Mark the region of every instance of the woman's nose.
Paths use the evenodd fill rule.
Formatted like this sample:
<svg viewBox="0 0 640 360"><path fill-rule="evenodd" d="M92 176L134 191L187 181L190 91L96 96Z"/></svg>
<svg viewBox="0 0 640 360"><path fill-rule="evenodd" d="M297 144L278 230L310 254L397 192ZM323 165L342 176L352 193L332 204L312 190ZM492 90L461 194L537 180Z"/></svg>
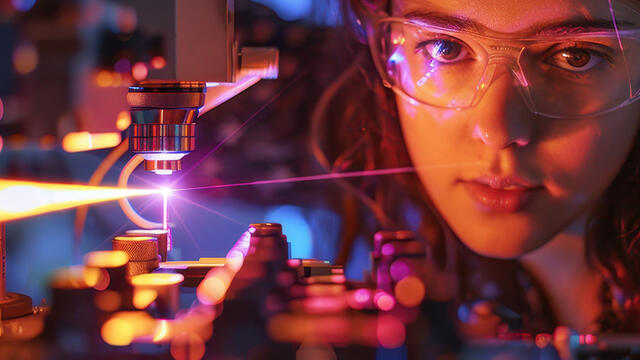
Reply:
<svg viewBox="0 0 640 360"><path fill-rule="evenodd" d="M472 137L480 141L487 146L495 150L499 150L513 146L520 147L528 145L531 140L533 125L532 121L533 115L528 108L518 90L519 85L507 66L498 66L491 82L485 93L473 109L474 124L472 132Z"/></svg>

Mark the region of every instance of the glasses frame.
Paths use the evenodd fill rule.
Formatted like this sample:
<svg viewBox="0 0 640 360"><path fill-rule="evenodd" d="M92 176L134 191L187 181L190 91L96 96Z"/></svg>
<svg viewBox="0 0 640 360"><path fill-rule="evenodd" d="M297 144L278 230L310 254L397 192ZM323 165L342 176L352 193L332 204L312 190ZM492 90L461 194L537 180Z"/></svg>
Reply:
<svg viewBox="0 0 640 360"><path fill-rule="evenodd" d="M505 36L501 37L484 35L474 32L443 27L401 17L391 17L380 11L375 13L369 13L367 18L373 20L365 22L367 38L372 58L385 87L389 88L408 101L437 108L462 110L476 106L490 86L496 66L491 67L500 63L506 63L506 59L512 59L507 65L511 72L519 84L518 89L524 101L531 112L538 115L551 118L574 119L603 115L629 105L640 99L640 87L635 91L629 82L630 92L630 97L621 103L608 108L587 114L569 115L559 115L542 112L536 109L523 69L520 63L520 57L528 44L557 40L573 39L584 37L610 36L614 33L619 43L621 37L634 39L640 41L640 29L634 29L615 31L584 32L569 35L526 37L522 38ZM383 58L379 40L383 38L379 34L382 23L400 23L446 33L461 34L500 45L498 50L487 51L488 59L481 79L477 86L479 87L469 105L460 107L435 105L419 99L412 96L388 74L381 60ZM627 77L630 78L629 66L624 56ZM504 46L505 42L518 44L514 46ZM481 83L488 85L480 88ZM519 49L515 55L515 49Z"/></svg>

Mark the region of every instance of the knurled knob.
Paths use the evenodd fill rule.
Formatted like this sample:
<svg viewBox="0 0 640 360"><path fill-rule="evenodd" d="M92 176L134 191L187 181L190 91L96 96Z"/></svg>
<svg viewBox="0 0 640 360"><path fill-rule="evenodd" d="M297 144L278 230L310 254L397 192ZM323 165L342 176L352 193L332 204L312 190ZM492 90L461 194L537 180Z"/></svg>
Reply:
<svg viewBox="0 0 640 360"><path fill-rule="evenodd" d="M113 238L112 245L113 250L120 250L125 252L128 256L130 261L143 261L156 260L159 254L158 249L158 243L156 238L148 236L136 236L126 235L124 236L118 236Z"/></svg>

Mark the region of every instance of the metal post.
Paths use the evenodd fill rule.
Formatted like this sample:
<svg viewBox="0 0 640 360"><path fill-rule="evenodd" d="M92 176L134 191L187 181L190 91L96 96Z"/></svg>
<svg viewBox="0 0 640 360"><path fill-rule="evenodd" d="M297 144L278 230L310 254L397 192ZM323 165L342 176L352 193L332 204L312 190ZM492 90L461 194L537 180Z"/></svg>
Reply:
<svg viewBox="0 0 640 360"><path fill-rule="evenodd" d="M0 222L0 265L0 300L6 299L6 234L5 223Z"/></svg>
<svg viewBox="0 0 640 360"><path fill-rule="evenodd" d="M0 222L0 255L1 259L0 264L0 316L1 320L20 317L32 313L32 301L30 297L20 294L6 291L6 229L4 223Z"/></svg>

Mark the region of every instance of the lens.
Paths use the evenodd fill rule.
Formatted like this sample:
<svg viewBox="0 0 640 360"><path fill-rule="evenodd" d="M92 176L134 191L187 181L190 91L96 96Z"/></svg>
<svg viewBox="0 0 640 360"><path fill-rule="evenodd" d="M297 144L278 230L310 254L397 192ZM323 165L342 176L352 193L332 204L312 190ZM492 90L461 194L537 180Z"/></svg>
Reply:
<svg viewBox="0 0 640 360"><path fill-rule="evenodd" d="M527 46L521 55L519 62L528 83L528 89L535 112L552 116L563 117L584 116L610 110L630 99L640 83L640 72L634 64L638 64L640 60L640 44L635 38L620 36L620 44L614 32L613 34L589 35L538 42Z"/></svg>
<svg viewBox="0 0 640 360"><path fill-rule="evenodd" d="M388 19L378 24L374 54L378 59L378 65L386 80L393 86L400 89L408 95L424 103L440 107L457 108L470 106L477 91L476 87L480 81L487 63L485 52L472 41L463 35L452 32L442 31L405 21L393 19Z"/></svg>

